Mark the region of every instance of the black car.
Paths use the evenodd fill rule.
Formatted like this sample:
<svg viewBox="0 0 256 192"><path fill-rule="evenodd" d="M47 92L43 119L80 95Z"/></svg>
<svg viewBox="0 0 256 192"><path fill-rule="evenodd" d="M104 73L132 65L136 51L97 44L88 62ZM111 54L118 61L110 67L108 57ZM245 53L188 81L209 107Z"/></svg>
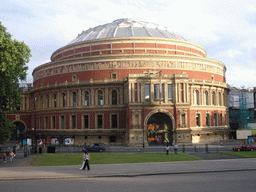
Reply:
<svg viewBox="0 0 256 192"><path fill-rule="evenodd" d="M106 149L106 145L103 143L95 143L88 145L83 148L87 149L87 151L92 152L104 152Z"/></svg>

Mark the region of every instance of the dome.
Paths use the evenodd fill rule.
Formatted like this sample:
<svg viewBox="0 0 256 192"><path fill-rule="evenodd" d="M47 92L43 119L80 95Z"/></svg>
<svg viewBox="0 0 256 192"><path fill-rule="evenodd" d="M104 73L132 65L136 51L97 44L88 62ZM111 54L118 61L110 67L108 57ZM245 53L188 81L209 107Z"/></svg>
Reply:
<svg viewBox="0 0 256 192"><path fill-rule="evenodd" d="M108 23L104 25L100 25L93 28L87 29L89 30L84 31L80 34L73 40L68 44L71 44L86 41L98 39L112 38L125 37L149 37L168 38L181 40L185 40L185 39L178 35L172 32L167 31L167 27L160 26L160 25L148 22L133 20L135 19L123 18L125 19L120 19L116 20L111 23Z"/></svg>

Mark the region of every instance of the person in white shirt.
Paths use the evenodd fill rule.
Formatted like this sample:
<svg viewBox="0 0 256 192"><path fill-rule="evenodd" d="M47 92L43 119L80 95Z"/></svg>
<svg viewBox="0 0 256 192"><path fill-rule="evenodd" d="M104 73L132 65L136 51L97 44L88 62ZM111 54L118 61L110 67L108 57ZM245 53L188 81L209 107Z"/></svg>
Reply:
<svg viewBox="0 0 256 192"><path fill-rule="evenodd" d="M84 160L82 166L80 169L81 170L85 170L86 166L88 171L89 170L90 170L89 162L90 158L90 156L87 150L85 148L84 150L83 158Z"/></svg>

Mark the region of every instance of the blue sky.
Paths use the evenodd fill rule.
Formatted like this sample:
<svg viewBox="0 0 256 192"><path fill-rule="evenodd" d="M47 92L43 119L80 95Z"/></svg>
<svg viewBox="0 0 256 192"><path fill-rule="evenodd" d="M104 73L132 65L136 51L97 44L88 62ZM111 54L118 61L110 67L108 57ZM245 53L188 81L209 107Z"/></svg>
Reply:
<svg viewBox="0 0 256 192"><path fill-rule="evenodd" d="M231 86L244 87L256 87L256 0L162 0L134 0L96 0L92 1L86 0L75 0L77 1L63 0L0 0L0 20L7 29L8 32L12 34L13 38L24 42L31 48L32 56L28 65L29 68L27 82L33 82L32 73L35 67L50 61L51 54L57 49L66 45L84 30L122 18L131 18L143 21L156 23L167 27L169 31L173 31L189 41L196 43L204 47L208 53L207 57L218 60L225 64L227 68L227 83Z"/></svg>

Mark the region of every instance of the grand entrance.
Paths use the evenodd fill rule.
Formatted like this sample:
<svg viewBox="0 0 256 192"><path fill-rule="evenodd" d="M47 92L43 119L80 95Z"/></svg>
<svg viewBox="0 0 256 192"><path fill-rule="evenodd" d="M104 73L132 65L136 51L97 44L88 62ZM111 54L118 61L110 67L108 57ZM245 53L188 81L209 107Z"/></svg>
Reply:
<svg viewBox="0 0 256 192"><path fill-rule="evenodd" d="M147 140L149 145L160 145L167 144L171 145L173 142L173 135L172 131L173 129L172 125L172 121L170 117L166 114L164 113L158 112L149 117L147 124Z"/></svg>
<svg viewBox="0 0 256 192"><path fill-rule="evenodd" d="M16 128L15 128L13 133L12 136L11 140L21 140L25 138L25 126L22 122L18 121L14 122L14 123L16 126Z"/></svg>

